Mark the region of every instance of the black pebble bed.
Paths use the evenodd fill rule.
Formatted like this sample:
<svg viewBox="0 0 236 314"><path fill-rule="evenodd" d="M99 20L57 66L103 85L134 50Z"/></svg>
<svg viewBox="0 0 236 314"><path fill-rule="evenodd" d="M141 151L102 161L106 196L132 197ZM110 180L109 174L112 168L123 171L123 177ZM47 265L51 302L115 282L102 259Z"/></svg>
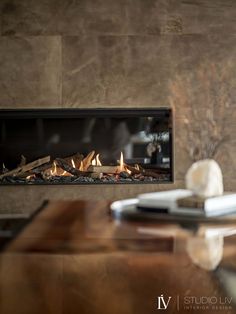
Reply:
<svg viewBox="0 0 236 314"><path fill-rule="evenodd" d="M103 175L103 177L94 179L90 177L62 176L53 176L47 179L40 177L34 177L29 179L12 176L4 177L0 182L0 184L7 185L26 184L24 185L51 184L88 184L93 183L91 184L114 183L144 183L142 182L148 183L148 182L152 183L169 182L170 180L170 174L160 174L160 178L156 178L147 176L141 176L138 178L134 176L130 176L126 174L121 173L119 176Z"/></svg>

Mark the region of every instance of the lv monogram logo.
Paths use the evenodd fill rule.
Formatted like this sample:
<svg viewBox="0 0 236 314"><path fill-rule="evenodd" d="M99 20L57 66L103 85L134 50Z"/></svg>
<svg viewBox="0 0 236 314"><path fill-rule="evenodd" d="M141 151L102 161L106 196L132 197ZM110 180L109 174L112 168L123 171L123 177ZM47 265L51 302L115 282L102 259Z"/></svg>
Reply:
<svg viewBox="0 0 236 314"><path fill-rule="evenodd" d="M165 301L164 295L163 297L163 293L161 296L157 297L157 309L162 310L166 310L168 306L171 299L171 297L168 297Z"/></svg>

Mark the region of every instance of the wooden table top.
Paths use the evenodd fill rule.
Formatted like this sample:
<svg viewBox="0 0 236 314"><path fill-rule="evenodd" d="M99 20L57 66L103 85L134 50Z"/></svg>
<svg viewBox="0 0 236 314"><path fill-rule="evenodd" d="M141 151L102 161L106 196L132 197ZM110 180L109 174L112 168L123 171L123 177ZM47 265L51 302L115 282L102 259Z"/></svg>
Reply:
<svg viewBox="0 0 236 314"><path fill-rule="evenodd" d="M115 220L111 216L108 202L72 201L50 202L7 247L0 257L0 314L30 314L45 313L68 314L72 313L107 314L135 314L158 313L158 307L167 307L164 313L236 313L236 237L234 233L234 226L228 226L220 234L201 225L197 232L180 228L177 224L137 222ZM222 228L227 226L217 226Z"/></svg>

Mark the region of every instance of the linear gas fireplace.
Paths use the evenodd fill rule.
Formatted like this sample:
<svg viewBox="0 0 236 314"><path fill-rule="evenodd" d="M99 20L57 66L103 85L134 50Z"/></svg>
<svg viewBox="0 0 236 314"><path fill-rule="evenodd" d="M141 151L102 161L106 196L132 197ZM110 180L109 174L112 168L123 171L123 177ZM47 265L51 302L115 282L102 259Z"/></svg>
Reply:
<svg viewBox="0 0 236 314"><path fill-rule="evenodd" d="M0 184L32 184L120 184L149 183L167 183L173 181L172 113L170 108L163 108L159 109L92 109L88 110L72 109L32 110L0 110L0 125L1 129L0 140Z"/></svg>

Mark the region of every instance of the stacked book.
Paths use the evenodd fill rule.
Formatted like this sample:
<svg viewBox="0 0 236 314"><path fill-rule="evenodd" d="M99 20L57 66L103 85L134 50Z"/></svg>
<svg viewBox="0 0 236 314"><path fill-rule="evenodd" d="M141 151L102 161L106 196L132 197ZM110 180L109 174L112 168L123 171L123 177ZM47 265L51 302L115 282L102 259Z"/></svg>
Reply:
<svg viewBox="0 0 236 314"><path fill-rule="evenodd" d="M169 191L142 194L138 196L138 200L136 206L138 210L146 212L163 213L167 213L177 215L188 215L193 216L193 215L209 217L231 214L236 212L236 193L226 193L220 196L205 198L193 195L192 191L181 189Z"/></svg>

